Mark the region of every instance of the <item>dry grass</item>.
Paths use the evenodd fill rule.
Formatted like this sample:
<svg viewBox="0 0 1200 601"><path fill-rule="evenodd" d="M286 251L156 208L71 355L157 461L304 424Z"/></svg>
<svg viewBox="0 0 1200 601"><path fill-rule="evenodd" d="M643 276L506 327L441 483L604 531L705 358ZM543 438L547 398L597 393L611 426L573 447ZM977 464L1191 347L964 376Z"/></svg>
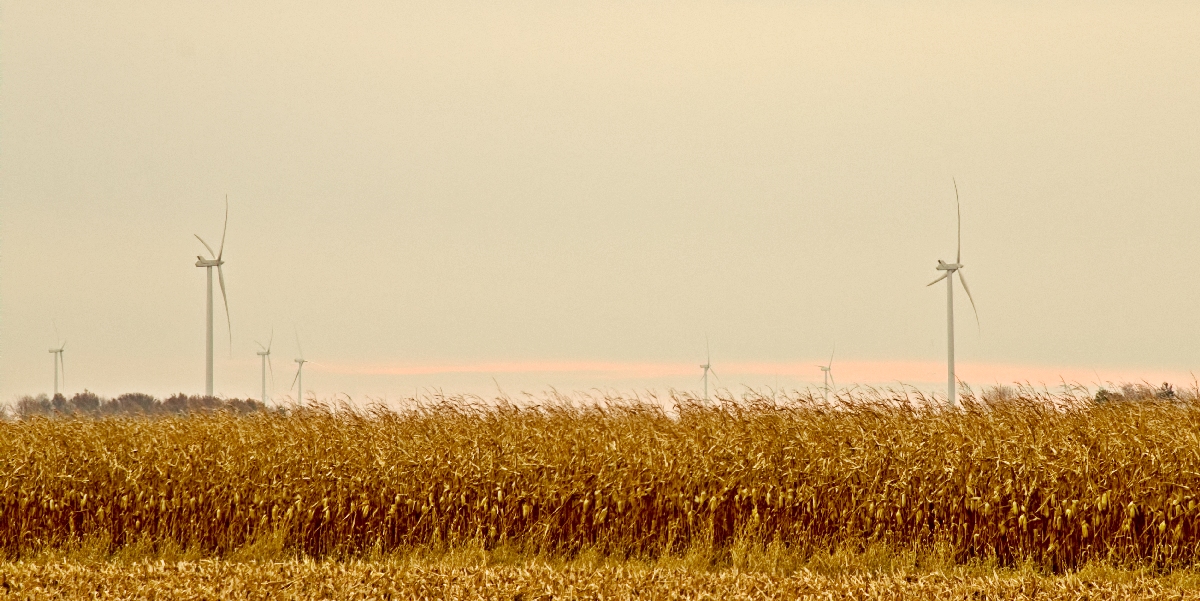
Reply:
<svg viewBox="0 0 1200 601"><path fill-rule="evenodd" d="M446 401L400 412L308 408L291 414L203 415L188 418L44 419L0 423L0 544L9 558L23 558L88 540L111 553L126 549L183 549L189 560L282 553L284 557L344 558L479 543L484 549L511 548L526 556L572 557L587 549L605 556L652 560L702 551L709 566L733 566L739 553L775 548L809 559L833 549L936 549L954 565L978 561L1059 571L1094 563L1167 569L1194 565L1200 548L1200 404L1188 399L1101 404L1026 391L986 403L969 400L964 411L945 411L895 393L862 394L827 406L808 396L774 399L755 395L709 408L680 398L676 414L626 398L586 404L555 397L535 407ZM495 578L537 583L549 575L501 570L430 574L414 579ZM193 562L190 569L240 574L234 564ZM272 570L325 570L289 560ZM615 571L603 578L635 586L636 578ZM724 575L680 575L700 583Z"/></svg>
<svg viewBox="0 0 1200 601"><path fill-rule="evenodd" d="M98 561L76 553L68 557L43 557L0 565L0 598L29 599L95 598L114 599L449 599L539 600L565 599L850 599L871 600L924 599L1014 599L1075 600L1200 599L1196 573L1190 572L1154 577L1143 572L1099 568L1063 576L1040 574L1029 569L996 570L984 565L954 566L934 571L917 568L903 558L891 557L883 567L878 563L885 551L850 557L825 557L814 563L796 566L779 560L797 558L762 552L748 565L735 565L717 569L688 557L643 561L618 561L586 553L571 560L512 557L475 547L444 554L415 553L342 561L284 560L264 561L151 559Z"/></svg>

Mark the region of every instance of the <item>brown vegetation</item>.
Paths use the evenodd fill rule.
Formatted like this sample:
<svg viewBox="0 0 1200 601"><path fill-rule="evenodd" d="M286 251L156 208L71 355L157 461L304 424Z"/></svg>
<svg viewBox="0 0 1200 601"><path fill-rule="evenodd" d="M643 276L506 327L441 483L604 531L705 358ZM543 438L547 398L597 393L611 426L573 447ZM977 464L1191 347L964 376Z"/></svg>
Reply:
<svg viewBox="0 0 1200 601"><path fill-rule="evenodd" d="M26 419L36 416L53 417L75 416L80 417L105 417L139 415L145 416L180 415L203 412L226 411L237 413L246 413L266 410L266 406L254 399L226 399L192 395L176 394L163 400L141 393L128 393L109 399L86 390L69 397L59 394L52 397L44 395L21 397L15 404L13 412L17 418Z"/></svg>
<svg viewBox="0 0 1200 601"><path fill-rule="evenodd" d="M717 558L740 545L781 545L794 553L877 544L900 548L943 546L957 562L984 559L1010 566L1027 560L1052 569L1068 569L1090 561L1170 567L1196 564L1200 552L1200 403L1187 398L1111 403L1025 392L986 402L966 398L965 409L951 412L896 394L862 394L826 405L808 395L777 399L755 395L709 407L683 398L672 412L626 398L575 404L561 398L526 407L448 401L403 411L308 408L290 413L210 414L166 418L32 419L0 423L0 543L11 558L97 536L113 548L164 541L204 554L227 554L268 537L298 555L337 557L433 545L515 545L526 552L568 556L586 549L617 556L660 557L706 547Z"/></svg>
<svg viewBox="0 0 1200 601"><path fill-rule="evenodd" d="M930 573L841 571L825 572L804 568L788 574L736 569L711 570L683 565L643 565L635 563L575 563L563 565L538 560L513 564L431 561L234 562L206 560L177 562L149 560L125 563L27 562L0 565L0 597L33 601L69 598L206 600L221 599L282 600L298 599L397 600L419 599L521 601L593 599L654 601L671 599L806 600L851 599L864 601L913 599L946 600L978 599L1099 600L1130 601L1166 599L1200 600L1194 577L1150 578L1144 574L1101 572L1052 577L1028 572L975 573L937 572Z"/></svg>

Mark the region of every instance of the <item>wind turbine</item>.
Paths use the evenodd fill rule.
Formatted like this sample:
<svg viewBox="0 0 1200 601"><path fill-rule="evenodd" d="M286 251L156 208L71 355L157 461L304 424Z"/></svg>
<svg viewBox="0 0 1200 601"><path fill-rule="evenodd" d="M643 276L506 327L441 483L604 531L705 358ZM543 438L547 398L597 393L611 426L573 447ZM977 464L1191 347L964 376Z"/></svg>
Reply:
<svg viewBox="0 0 1200 601"><path fill-rule="evenodd" d="M709 399L708 390L708 376L711 372L719 381L719 377L711 367L711 355L708 340L706 336L706 363L699 366L703 369L704 395L704 399L707 403Z"/></svg>
<svg viewBox="0 0 1200 601"><path fill-rule="evenodd" d="M948 366L947 385L947 398L951 407L956 406L956 385L954 347L953 276L956 272L970 302L978 325L979 321L978 314L967 284L961 270L964 266L961 261L961 207L956 183L953 179L956 196L957 220L958 227L957 232L958 248L955 263L946 263L939 259L936 269L945 273L927 285L927 287L943 280L947 281Z"/></svg>
<svg viewBox="0 0 1200 601"><path fill-rule="evenodd" d="M200 255L195 266L207 268L207 327L206 350L206 396L213 397L213 282L212 273L214 266L217 271L224 303L230 339L230 350L232 350L231 341L231 324L229 320L228 305L222 267L223 263L223 250L228 220L228 199L226 195L225 225L223 229L221 243L218 252L214 253L210 245L197 235L195 235L208 251L213 258L209 260Z"/></svg>
<svg viewBox="0 0 1200 601"><path fill-rule="evenodd" d="M57 348L49 349L49 353L54 354L54 397L59 396L60 372L61 365L61 374L62 380L65 386L65 365L63 362L63 354L65 347L65 339Z"/></svg>
<svg viewBox="0 0 1200 601"><path fill-rule="evenodd" d="M298 405L303 403L303 394L302 373L303 365L309 361L303 358L303 352L298 333L296 339L300 357L301 358L294 359L298 366L296 374L292 386L294 387L299 384L297 396Z"/></svg>
<svg viewBox="0 0 1200 601"><path fill-rule="evenodd" d="M831 371L832 362L834 355L832 351L828 365L817 365L823 373L824 377L824 384L823 388L824 392L824 400L827 401L830 388L830 383L834 380Z"/></svg>
<svg viewBox="0 0 1200 601"><path fill-rule="evenodd" d="M262 401L265 406L267 402L267 390L266 386L268 365L270 368L273 382L273 366L270 362L271 349L273 342L273 330L267 346L263 347L261 344L256 342L262 350L256 353L261 357L262 365Z"/></svg>

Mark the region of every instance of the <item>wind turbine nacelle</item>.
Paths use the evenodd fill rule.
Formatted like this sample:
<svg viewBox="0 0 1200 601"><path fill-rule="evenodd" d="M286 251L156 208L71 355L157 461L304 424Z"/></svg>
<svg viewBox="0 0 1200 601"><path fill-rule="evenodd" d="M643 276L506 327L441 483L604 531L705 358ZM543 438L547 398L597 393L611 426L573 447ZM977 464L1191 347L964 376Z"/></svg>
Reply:
<svg viewBox="0 0 1200 601"><path fill-rule="evenodd" d="M964 266L962 264L954 263L946 263L939 261L939 265L935 268L938 270L949 271L954 271Z"/></svg>
<svg viewBox="0 0 1200 601"><path fill-rule="evenodd" d="M218 267L223 265L223 261L215 259L207 260L200 256L197 256L198 260L196 264L197 267Z"/></svg>

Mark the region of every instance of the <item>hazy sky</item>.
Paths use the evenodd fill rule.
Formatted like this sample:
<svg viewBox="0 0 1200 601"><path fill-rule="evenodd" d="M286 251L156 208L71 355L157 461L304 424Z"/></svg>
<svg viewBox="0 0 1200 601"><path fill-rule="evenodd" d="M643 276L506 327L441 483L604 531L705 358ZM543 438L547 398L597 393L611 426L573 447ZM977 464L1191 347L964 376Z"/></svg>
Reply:
<svg viewBox="0 0 1200 601"><path fill-rule="evenodd" d="M1198 3L552 2L395 2L62 3L0 3L0 401L51 390L54 322L66 344L66 391L203 392L205 270L193 266L203 249L193 233L218 244L225 194L231 203L225 265L233 341L218 307L216 391L225 395L258 396L258 347L274 331L275 395L284 395L294 375L297 329L308 360L304 386L318 396L399 397L420 386L472 391L591 387L697 389L707 334L721 384L806 386L822 377L816 366L836 346L839 383L903 381L933 387L944 379L945 289L927 287L938 259L954 260L954 176L962 198L965 273L978 305L980 329L958 291L959 374L976 385L1019 379L1187 379L1200 365L1200 42Z"/></svg>

